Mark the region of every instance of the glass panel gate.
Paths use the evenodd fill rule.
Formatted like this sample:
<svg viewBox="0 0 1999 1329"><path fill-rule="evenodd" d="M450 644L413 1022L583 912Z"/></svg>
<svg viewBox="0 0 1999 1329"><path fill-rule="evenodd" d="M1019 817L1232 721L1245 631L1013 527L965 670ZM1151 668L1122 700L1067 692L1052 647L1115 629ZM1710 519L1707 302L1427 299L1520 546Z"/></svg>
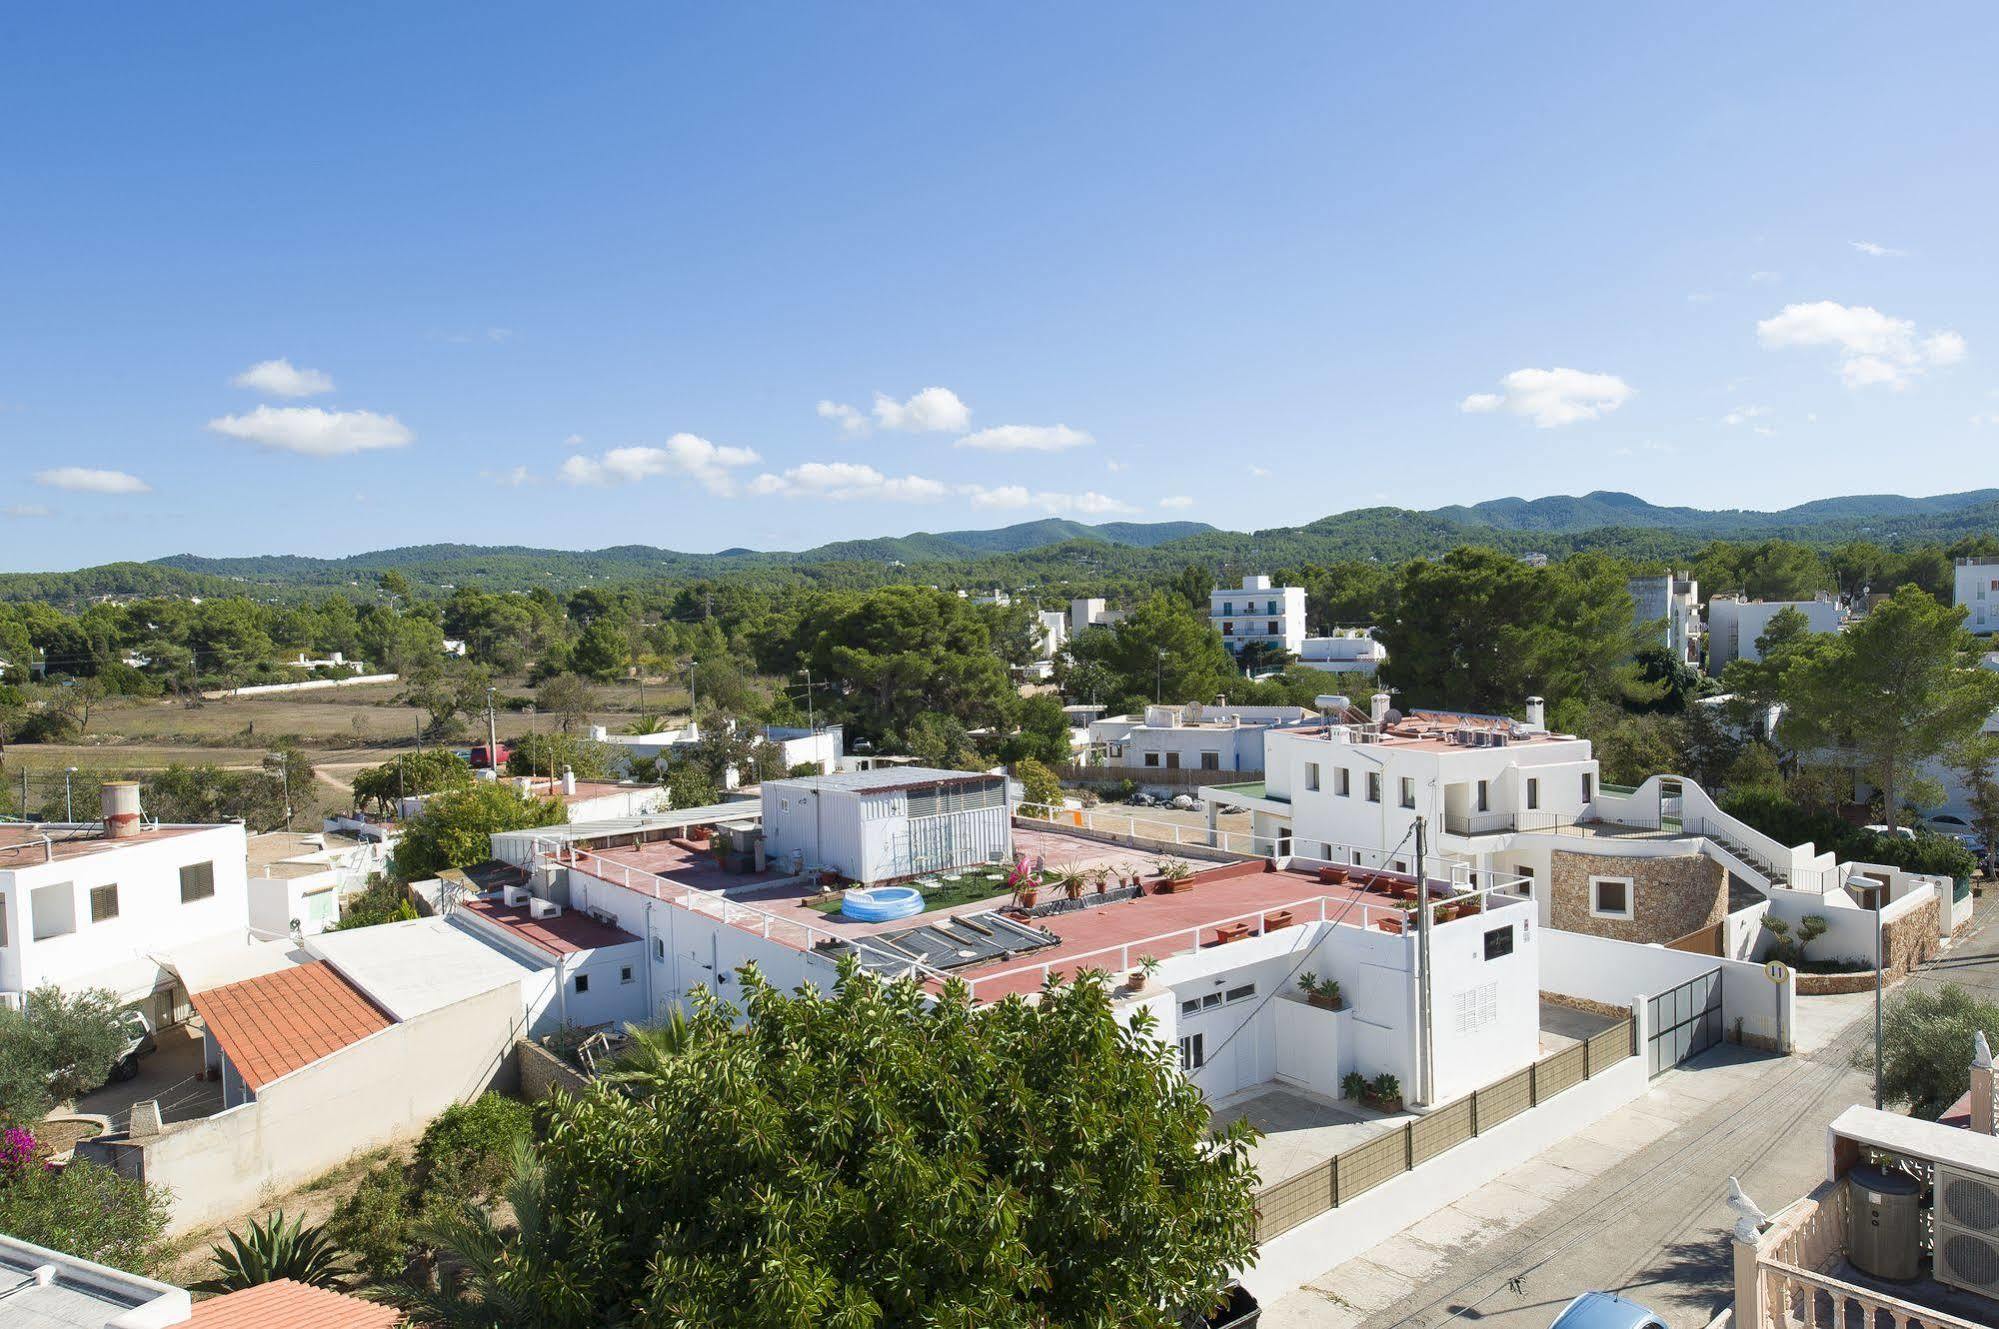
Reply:
<svg viewBox="0 0 1999 1329"><path fill-rule="evenodd" d="M1718 967L1683 984L1648 998L1648 1072L1653 1077L1720 1043L1723 1037L1722 974Z"/></svg>

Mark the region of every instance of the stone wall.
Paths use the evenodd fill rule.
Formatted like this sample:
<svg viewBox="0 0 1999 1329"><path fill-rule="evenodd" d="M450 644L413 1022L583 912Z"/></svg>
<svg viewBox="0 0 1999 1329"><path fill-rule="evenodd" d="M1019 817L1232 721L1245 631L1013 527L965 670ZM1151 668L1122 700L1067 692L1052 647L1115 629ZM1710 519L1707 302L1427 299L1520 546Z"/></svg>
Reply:
<svg viewBox="0 0 1999 1329"><path fill-rule="evenodd" d="M1917 964L1929 959L1936 953L1940 939L1940 902L1933 896L1907 913L1884 924L1883 947L1887 960L1886 967L1891 974L1906 974Z"/></svg>
<svg viewBox="0 0 1999 1329"><path fill-rule="evenodd" d="M1726 872L1718 862L1699 854L1658 857L1630 857L1592 854L1559 849L1551 852L1550 903L1552 926L1562 930L1645 944L1666 944L1726 918L1728 899ZM1592 875L1630 878L1633 917L1626 920L1593 916L1589 879Z"/></svg>
<svg viewBox="0 0 1999 1329"><path fill-rule="evenodd" d="M522 1039L516 1045L521 1097L535 1104L548 1096L559 1087L572 1095L580 1095L588 1087L589 1079L565 1060L530 1040Z"/></svg>

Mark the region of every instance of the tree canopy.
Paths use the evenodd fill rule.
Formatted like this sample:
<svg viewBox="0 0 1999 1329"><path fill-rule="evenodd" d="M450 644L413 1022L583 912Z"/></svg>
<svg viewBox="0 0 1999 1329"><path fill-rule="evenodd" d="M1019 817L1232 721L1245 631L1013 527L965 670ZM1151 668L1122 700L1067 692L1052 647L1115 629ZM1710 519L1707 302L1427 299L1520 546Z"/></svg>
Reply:
<svg viewBox="0 0 1999 1329"><path fill-rule="evenodd" d="M419 812L404 823L403 833L395 848L395 867L402 880L413 881L429 878L446 868L471 866L491 858L490 836L497 832L530 829L562 824L566 817L560 801L532 799L501 781L479 781L465 787L447 790L426 800Z"/></svg>
<svg viewBox="0 0 1999 1329"><path fill-rule="evenodd" d="M849 1329L887 1325L1179 1327L1184 1310L1206 1311L1253 1249L1255 1177L1240 1123L1210 1138L1208 1107L1142 1018L1131 1028L1117 1022L1101 976L1049 989L1037 1005L1016 998L976 1011L956 985L932 1005L914 983L885 984L850 967L832 993L783 993L743 970L746 1021L716 1000L698 999L692 1017L643 1034L624 1074L551 1108L520 1202L531 1211L518 1232L496 1242L473 1231L475 1277L453 1314L467 1323L668 1326L757 1329L804 1325Z"/></svg>

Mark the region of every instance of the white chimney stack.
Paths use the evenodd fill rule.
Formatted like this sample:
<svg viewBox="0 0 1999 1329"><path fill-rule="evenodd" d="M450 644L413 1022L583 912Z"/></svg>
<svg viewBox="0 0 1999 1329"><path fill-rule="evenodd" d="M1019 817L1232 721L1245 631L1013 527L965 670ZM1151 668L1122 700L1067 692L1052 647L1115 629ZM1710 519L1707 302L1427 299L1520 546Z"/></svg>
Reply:
<svg viewBox="0 0 1999 1329"><path fill-rule="evenodd" d="M1375 692L1370 699L1370 717L1372 724L1381 725L1385 723L1391 704L1391 695L1386 692Z"/></svg>
<svg viewBox="0 0 1999 1329"><path fill-rule="evenodd" d="M562 768L561 779L561 786L564 796L574 796L576 792L576 779L572 767L566 765Z"/></svg>
<svg viewBox="0 0 1999 1329"><path fill-rule="evenodd" d="M1545 730L1545 702L1541 696L1531 696L1526 699L1526 725L1536 730Z"/></svg>

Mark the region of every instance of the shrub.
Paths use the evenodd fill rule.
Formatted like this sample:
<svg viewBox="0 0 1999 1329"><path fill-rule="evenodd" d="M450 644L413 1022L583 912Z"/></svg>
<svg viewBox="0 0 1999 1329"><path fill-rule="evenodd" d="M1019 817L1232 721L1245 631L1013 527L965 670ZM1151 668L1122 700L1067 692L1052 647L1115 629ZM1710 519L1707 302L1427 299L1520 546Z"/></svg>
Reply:
<svg viewBox="0 0 1999 1329"><path fill-rule="evenodd" d="M1884 1060L1879 1077L1886 1100L1909 1104L1912 1115L1933 1120L1967 1089L1975 1032L1999 1030L1999 1008L1952 984L1933 990L1909 987L1889 998L1883 1014ZM1856 1068L1873 1070L1873 1046L1866 1042L1853 1057Z"/></svg>
<svg viewBox="0 0 1999 1329"><path fill-rule="evenodd" d="M1370 1091L1367 1078L1358 1071L1350 1071L1341 1079L1341 1093L1343 1097L1357 1101Z"/></svg>
<svg viewBox="0 0 1999 1329"><path fill-rule="evenodd" d="M103 1084L129 1040L119 1021L119 1007L113 994L98 988L69 993L46 985L29 993L20 1011L0 1007L0 1123L34 1123L52 1106Z"/></svg>
<svg viewBox="0 0 1999 1329"><path fill-rule="evenodd" d="M143 1271L152 1266L168 1217L167 1192L121 1176L98 1164L78 1161L59 1168L31 1164L0 1180L0 1231L12 1237L112 1267Z"/></svg>
<svg viewBox="0 0 1999 1329"><path fill-rule="evenodd" d="M251 1220L246 1235L228 1232L228 1248L218 1244L210 1247L217 1276L191 1285L191 1290L215 1293L223 1293L286 1279L316 1287L339 1288L350 1270L341 1262L340 1253L323 1228L295 1219L288 1221L280 1209L264 1220Z"/></svg>
<svg viewBox="0 0 1999 1329"><path fill-rule="evenodd" d="M439 1194L455 1199L482 1200L495 1196L509 1177L516 1145L529 1139L532 1132L532 1110L526 1103L495 1093L488 1093L471 1104L453 1104L429 1124L415 1151L416 1189L427 1200Z"/></svg>
<svg viewBox="0 0 1999 1329"><path fill-rule="evenodd" d="M393 1159L371 1168L344 1202L336 1210L326 1225L328 1237L353 1257L358 1270L377 1283L386 1283L400 1279L408 1266L412 1248L412 1217L414 1194L406 1169Z"/></svg>

